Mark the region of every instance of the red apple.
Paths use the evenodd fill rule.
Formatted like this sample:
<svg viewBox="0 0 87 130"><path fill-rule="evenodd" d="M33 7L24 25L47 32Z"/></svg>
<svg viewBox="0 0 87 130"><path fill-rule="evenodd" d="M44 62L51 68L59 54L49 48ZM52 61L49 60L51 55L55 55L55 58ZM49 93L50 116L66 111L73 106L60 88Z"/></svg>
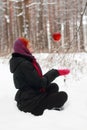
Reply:
<svg viewBox="0 0 87 130"><path fill-rule="evenodd" d="M61 34L59 32L55 32L55 34L54 32L52 36L55 41L59 41L61 38Z"/></svg>

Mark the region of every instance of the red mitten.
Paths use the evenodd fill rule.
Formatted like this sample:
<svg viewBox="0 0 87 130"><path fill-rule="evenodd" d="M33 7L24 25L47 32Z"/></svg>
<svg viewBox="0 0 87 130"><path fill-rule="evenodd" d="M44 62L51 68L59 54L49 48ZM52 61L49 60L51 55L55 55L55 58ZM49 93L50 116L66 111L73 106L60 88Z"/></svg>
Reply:
<svg viewBox="0 0 87 130"><path fill-rule="evenodd" d="M58 71L59 75L61 76L62 75L66 75L70 73L70 70L68 69L61 69L59 70Z"/></svg>

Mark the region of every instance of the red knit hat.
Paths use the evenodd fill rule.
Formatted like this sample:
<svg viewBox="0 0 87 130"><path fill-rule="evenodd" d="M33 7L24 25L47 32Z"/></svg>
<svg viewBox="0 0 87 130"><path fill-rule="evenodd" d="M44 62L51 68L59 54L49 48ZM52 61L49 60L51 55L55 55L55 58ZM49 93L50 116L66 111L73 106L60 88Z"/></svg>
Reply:
<svg viewBox="0 0 87 130"><path fill-rule="evenodd" d="M28 44L30 43L29 40L23 37L18 38L21 40L23 44L27 47Z"/></svg>

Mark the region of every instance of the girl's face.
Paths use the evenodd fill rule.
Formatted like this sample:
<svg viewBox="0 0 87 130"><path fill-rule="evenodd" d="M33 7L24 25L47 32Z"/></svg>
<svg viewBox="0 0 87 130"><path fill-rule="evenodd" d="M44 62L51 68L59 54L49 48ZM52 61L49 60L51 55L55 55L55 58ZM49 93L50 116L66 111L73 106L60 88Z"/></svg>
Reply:
<svg viewBox="0 0 87 130"><path fill-rule="evenodd" d="M27 48L30 52L31 53L35 52L34 51L34 50L30 44L27 44Z"/></svg>

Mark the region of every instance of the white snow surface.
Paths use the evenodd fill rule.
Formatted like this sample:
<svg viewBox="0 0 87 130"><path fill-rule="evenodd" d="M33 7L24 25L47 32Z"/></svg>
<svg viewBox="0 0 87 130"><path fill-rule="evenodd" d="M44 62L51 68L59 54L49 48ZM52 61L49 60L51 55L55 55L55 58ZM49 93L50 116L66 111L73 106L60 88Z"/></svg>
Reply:
<svg viewBox="0 0 87 130"><path fill-rule="evenodd" d="M73 59L72 57L68 55L69 60L68 58L67 62L71 62L71 64L67 65L64 67L67 68L68 67L71 71L71 73L65 77L63 76L58 77L54 82L58 83L60 87L60 91L63 90L67 92L69 97L67 102L64 106L64 110L60 111L52 110L45 110L43 115L41 116L35 116L29 113L25 113L18 110L16 106L16 102L14 101L14 97L17 90L16 90L14 86L12 74L10 73L9 66L9 58L0 58L0 130L47 130L87 130L87 54L85 53L81 54L75 54ZM42 68L43 72L44 73L50 69L53 68L57 68L57 69L62 67L63 68L64 66L60 65L59 64L58 55L56 54L35 54ZM73 62L70 61L72 60ZM65 78L65 83L64 81Z"/></svg>

